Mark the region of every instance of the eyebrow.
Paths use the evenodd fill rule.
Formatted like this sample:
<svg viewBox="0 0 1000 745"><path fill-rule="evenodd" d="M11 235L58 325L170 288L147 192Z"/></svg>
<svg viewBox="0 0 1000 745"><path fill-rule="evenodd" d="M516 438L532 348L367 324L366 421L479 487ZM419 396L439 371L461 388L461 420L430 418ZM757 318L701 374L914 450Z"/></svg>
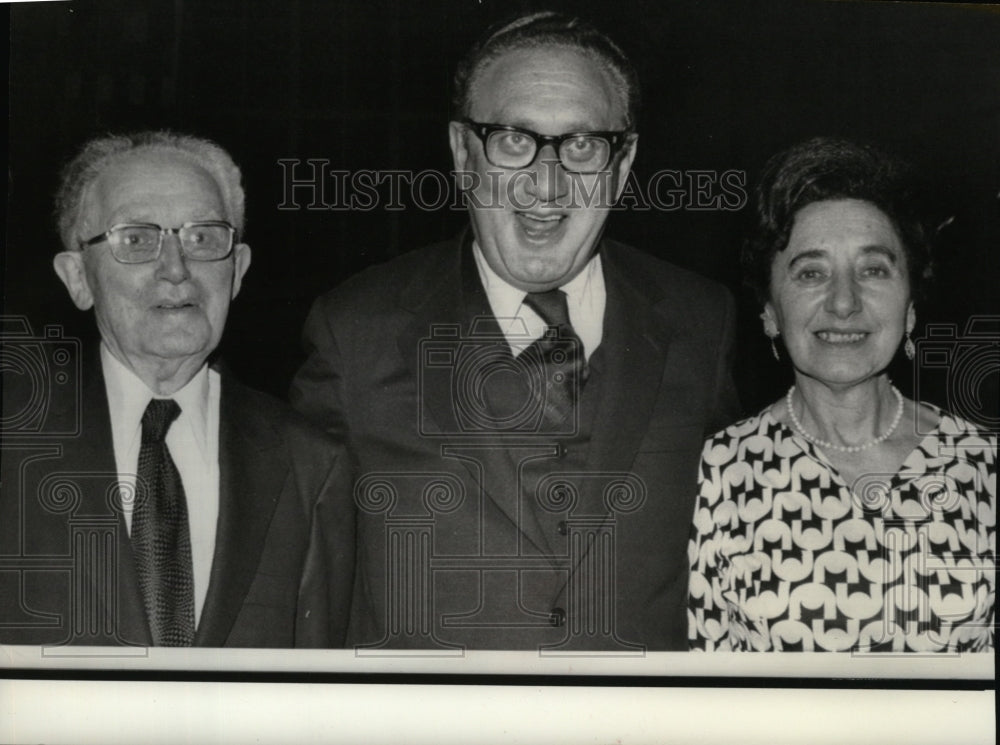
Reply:
<svg viewBox="0 0 1000 745"><path fill-rule="evenodd" d="M862 251L865 255L875 254L884 256L893 264L897 263L898 256L898 252L888 247L878 244L863 246Z"/></svg>
<svg viewBox="0 0 1000 745"><path fill-rule="evenodd" d="M788 266L791 267L801 260L819 258L824 258L828 252L817 249L813 249L809 250L803 251L790 260Z"/></svg>
<svg viewBox="0 0 1000 745"><path fill-rule="evenodd" d="M896 264L898 260L898 253L892 249L879 244L871 244L862 247L861 252L865 255L880 255L886 257L891 263ZM801 260L826 258L830 252L823 249L810 249L800 253L790 260L788 267L791 268Z"/></svg>
<svg viewBox="0 0 1000 745"><path fill-rule="evenodd" d="M602 129L575 123L564 131L556 135L548 135L551 136L560 136L568 134L585 133L599 131L608 131ZM512 122L495 122L507 126L511 126L526 130L535 134L544 134L531 126L531 122L526 122L522 120L516 120Z"/></svg>
<svg viewBox="0 0 1000 745"><path fill-rule="evenodd" d="M158 220L154 219L150 210L134 210L130 208L111 213L111 224L132 224L136 223L159 224ZM195 216L187 218L184 222L218 221L229 220L224 211L212 209L198 210L193 213Z"/></svg>

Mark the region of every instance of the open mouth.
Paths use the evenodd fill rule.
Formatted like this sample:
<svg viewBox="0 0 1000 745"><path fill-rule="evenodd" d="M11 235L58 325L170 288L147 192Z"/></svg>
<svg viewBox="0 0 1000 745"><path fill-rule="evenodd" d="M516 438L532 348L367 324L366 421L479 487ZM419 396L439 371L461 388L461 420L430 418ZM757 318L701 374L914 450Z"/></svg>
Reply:
<svg viewBox="0 0 1000 745"><path fill-rule="evenodd" d="M827 343L834 344L854 344L862 342L868 337L869 333L867 332L845 331L841 332L824 330L815 333L818 338Z"/></svg>
<svg viewBox="0 0 1000 745"><path fill-rule="evenodd" d="M521 229L529 238L538 239L548 239L560 230L567 216L561 213L543 213L517 212L516 216Z"/></svg>

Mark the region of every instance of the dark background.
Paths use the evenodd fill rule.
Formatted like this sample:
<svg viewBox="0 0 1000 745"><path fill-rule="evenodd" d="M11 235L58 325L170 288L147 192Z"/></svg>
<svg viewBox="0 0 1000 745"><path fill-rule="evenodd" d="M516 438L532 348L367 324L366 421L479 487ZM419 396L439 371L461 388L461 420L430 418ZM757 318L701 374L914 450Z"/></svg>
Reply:
<svg viewBox="0 0 1000 745"><path fill-rule="evenodd" d="M282 396L302 357L297 336L314 297L368 265L454 234L466 223L462 209L421 210L405 194L403 210L279 210L284 195L280 158L328 159L334 169L451 169L446 133L451 73L459 57L485 27L514 11L545 7L569 9L592 18L622 44L638 68L645 92L635 176L642 185L659 169L742 171L750 191L765 159L779 148L820 133L875 141L913 161L922 173L934 222L953 218L940 237L937 292L919 308L918 341L927 323L955 322L960 340L969 317L998 313L997 284L1000 272L1000 14L988 7L879 2L590 0L576 3L476 0L342 2L197 0L95 0L15 5L11 12L10 171L3 286L5 313L27 315L38 332L46 323L62 323L69 335L93 338L91 319L74 308L50 266L59 246L51 211L58 169L87 138L104 132L166 127L216 139L243 168L248 199L246 240L253 248L253 264L231 314L221 352L246 383ZM752 299L740 288L738 254L748 211L629 210L612 215L607 234L726 283L741 300L737 378L748 413L780 396L792 378L786 364L772 361ZM891 373L904 392L948 405L945 370L916 368L897 360ZM994 355L985 375L984 404L995 417L997 372Z"/></svg>

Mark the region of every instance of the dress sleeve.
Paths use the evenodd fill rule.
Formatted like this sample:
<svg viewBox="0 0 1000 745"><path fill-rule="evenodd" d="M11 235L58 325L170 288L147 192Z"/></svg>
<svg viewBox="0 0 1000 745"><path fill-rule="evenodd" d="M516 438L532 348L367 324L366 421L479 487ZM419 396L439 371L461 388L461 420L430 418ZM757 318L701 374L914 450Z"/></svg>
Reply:
<svg viewBox="0 0 1000 745"><path fill-rule="evenodd" d="M720 550L725 538L724 534L727 528L718 526L715 519L715 508L726 497L719 467L712 464L711 457L717 437L706 442L699 468L698 489L688 550L690 572L688 590L688 639L690 649L708 651L730 649L727 608L722 593L726 580L725 573L728 565Z"/></svg>
<svg viewBox="0 0 1000 745"><path fill-rule="evenodd" d="M982 489L985 493L983 497L983 506L977 511L981 513L983 522L989 526L987 532L985 566L992 564L993 570L984 572L988 587L988 611L985 623L990 633L984 636L985 647L980 651L992 651L998 648L995 602L996 594L996 558L997 554L996 541L997 485L997 448L998 440L995 435L986 439L988 444L982 464Z"/></svg>

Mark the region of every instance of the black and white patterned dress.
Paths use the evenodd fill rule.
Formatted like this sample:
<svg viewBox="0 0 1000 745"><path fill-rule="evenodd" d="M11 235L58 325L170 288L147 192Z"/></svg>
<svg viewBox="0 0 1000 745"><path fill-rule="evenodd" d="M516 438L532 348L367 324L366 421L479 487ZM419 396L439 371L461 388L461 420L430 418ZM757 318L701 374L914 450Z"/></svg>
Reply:
<svg viewBox="0 0 1000 745"><path fill-rule="evenodd" d="M699 490L688 554L691 569L688 602L689 642L692 649L710 650L902 652L985 651L994 647L996 474L997 439L940 410L940 422L907 457L898 473L860 477L853 493L821 451L765 411L722 430L706 442L700 467Z"/></svg>

